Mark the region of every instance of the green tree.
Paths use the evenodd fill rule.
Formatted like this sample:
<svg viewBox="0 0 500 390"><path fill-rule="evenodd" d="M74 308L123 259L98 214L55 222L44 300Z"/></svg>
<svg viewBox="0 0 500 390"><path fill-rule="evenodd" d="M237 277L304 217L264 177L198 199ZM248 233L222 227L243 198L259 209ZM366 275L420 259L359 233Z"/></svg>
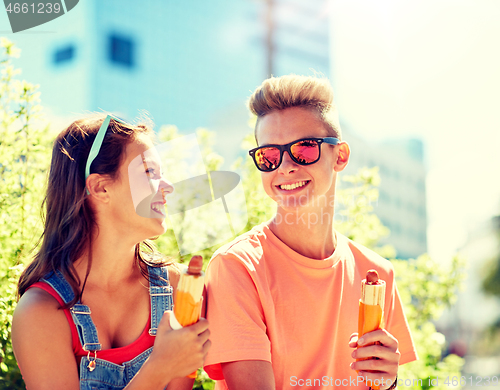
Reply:
<svg viewBox="0 0 500 390"><path fill-rule="evenodd" d="M492 295L500 298L500 255L499 257L490 261L487 265L485 275L482 283L483 291L489 295Z"/></svg>
<svg viewBox="0 0 500 390"><path fill-rule="evenodd" d="M12 64L12 59L18 56L20 51L7 39L0 37L0 272L2 276L0 286L0 388L25 388L13 354L10 338L10 331L13 311L16 303L16 288L18 278L23 267L22 262L26 259L41 233L42 225L40 217L40 206L42 198L48 158L50 151L50 139L47 135L47 129L40 126L40 111L38 87L16 78L20 72Z"/></svg>
<svg viewBox="0 0 500 390"><path fill-rule="evenodd" d="M486 294L500 298L500 249L497 255L492 258L484 267L483 272L482 289ZM500 243L500 216L493 217L493 221L495 228L495 234L497 238L497 242ZM499 327L500 325L500 317L499 319Z"/></svg>
<svg viewBox="0 0 500 390"><path fill-rule="evenodd" d="M437 389L448 389L449 385L443 383L446 377L460 377L460 371L464 363L463 359L455 355L442 356L446 343L445 336L437 331L432 321L439 318L445 308L449 307L455 303L457 287L461 286L464 278L464 260L457 256L452 259L452 263L449 269L440 266L427 255L423 254L416 259L408 260L392 260L395 269L398 286L420 360L399 367L399 378L421 380L422 386L413 384L408 388L419 389L427 389L433 387ZM438 386L431 386L430 380L439 378Z"/></svg>
<svg viewBox="0 0 500 390"><path fill-rule="evenodd" d="M486 262L482 269L482 289L485 294L500 299L500 215L493 218L498 246L496 255ZM489 355L487 354L493 355L497 354L500 347L500 315L495 321L482 332L476 346L475 350L482 354Z"/></svg>

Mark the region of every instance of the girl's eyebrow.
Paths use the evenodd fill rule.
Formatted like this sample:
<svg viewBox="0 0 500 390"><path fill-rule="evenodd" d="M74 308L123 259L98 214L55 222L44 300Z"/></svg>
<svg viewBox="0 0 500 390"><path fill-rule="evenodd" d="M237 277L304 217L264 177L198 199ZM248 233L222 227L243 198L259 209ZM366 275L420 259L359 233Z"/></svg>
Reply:
<svg viewBox="0 0 500 390"><path fill-rule="evenodd" d="M141 164L146 167L146 166L151 167L157 168L161 166L162 165L158 163L158 161L150 157L146 157L143 152L142 154L141 152L141 158L142 158L140 162L138 162L137 166L140 166Z"/></svg>
<svg viewBox="0 0 500 390"><path fill-rule="evenodd" d="M143 153L141 154L142 158L142 163L144 170L147 170L148 168L152 168L157 171L161 174L161 163L160 163L156 160L152 158L145 157Z"/></svg>

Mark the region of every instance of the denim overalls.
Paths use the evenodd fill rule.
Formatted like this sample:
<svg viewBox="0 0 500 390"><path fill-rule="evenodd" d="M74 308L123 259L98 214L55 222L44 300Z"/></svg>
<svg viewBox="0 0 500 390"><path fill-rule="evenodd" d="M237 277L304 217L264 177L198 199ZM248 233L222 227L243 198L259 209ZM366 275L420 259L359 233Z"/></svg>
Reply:
<svg viewBox="0 0 500 390"><path fill-rule="evenodd" d="M101 345L98 340L97 331L90 315L90 310L88 306L78 303L69 309L79 335L80 342L84 350L89 352L86 358L82 356L79 369L81 390L114 390L124 388L139 370L152 351L152 346L131 360L120 365L99 359L98 353L101 349ZM168 274L167 267L156 268L148 266L148 271L151 279L149 285L151 308L151 327L149 331L149 335L156 335L157 328L164 312L172 309L173 300L172 296L173 290L168 281ZM51 273L41 280L51 285L66 303L72 300L74 296L73 290L60 272L56 271L55 273ZM161 276L165 281L156 278Z"/></svg>

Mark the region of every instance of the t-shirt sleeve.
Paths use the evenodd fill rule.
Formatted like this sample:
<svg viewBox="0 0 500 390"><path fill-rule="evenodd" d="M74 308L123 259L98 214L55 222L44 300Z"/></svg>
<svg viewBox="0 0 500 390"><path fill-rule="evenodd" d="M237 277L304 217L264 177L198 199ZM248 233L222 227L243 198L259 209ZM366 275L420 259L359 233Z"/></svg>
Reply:
<svg viewBox="0 0 500 390"><path fill-rule="evenodd" d="M418 359L417 352L411 336L409 325L404 314L402 302L395 282L394 281L391 295L392 297L390 307L387 315L386 330L394 336L398 341L398 347L401 355L399 364L401 365Z"/></svg>
<svg viewBox="0 0 500 390"><path fill-rule="evenodd" d="M205 370L212 379L224 379L220 363L247 360L262 360L271 362L270 340L267 335L264 313L258 289L258 280L252 279L251 272L234 254L219 254L211 260L207 270L207 316L211 333L210 337L212 344L205 363Z"/></svg>

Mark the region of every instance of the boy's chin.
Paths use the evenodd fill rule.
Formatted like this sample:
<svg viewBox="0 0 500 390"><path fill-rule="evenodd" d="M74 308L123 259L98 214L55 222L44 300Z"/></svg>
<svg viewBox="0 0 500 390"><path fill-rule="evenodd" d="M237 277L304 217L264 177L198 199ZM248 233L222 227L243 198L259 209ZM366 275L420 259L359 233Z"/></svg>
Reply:
<svg viewBox="0 0 500 390"><path fill-rule="evenodd" d="M285 209L289 209L298 210L301 208L310 206L310 200L303 196L299 197L300 196L288 196L286 197L282 197L275 199L274 199L278 206L279 207Z"/></svg>

